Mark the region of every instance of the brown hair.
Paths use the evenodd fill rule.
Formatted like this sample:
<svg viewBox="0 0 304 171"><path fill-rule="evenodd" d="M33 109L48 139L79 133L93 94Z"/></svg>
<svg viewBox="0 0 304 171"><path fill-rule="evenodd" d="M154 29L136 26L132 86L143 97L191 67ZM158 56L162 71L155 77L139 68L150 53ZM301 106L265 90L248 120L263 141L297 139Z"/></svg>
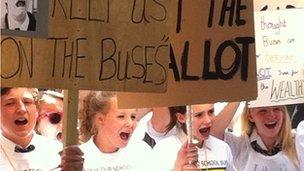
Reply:
<svg viewBox="0 0 304 171"><path fill-rule="evenodd" d="M38 89L36 88L26 88L28 91L29 92L31 93L36 103L37 106L38 102ZM9 93L11 93L9 92L13 89L22 88L24 87L1 87L1 96L6 95Z"/></svg>
<svg viewBox="0 0 304 171"><path fill-rule="evenodd" d="M287 108L285 107L287 106L279 106L281 107L284 114L283 117L283 122L281 128L279 132L279 137L282 142L282 150L293 163L297 166L298 166L298 160L296 152L294 138L293 140L291 130L292 130L291 126L291 123ZM254 127L255 129L255 125L253 122L249 121L249 115L251 111L251 108L248 108L247 104L244 109L244 111L241 117L241 127L243 135L245 134L246 135L250 136L253 131Z"/></svg>
<svg viewBox="0 0 304 171"><path fill-rule="evenodd" d="M80 113L79 120L80 118L80 141L85 142L89 140L93 135L97 134L97 126L95 123L95 119L96 115L100 113L102 114L106 114L109 112L110 106L110 101L114 98L116 98L116 93L112 92L102 91L91 91L84 99L83 103L83 107Z"/></svg>
<svg viewBox="0 0 304 171"><path fill-rule="evenodd" d="M170 117L170 121L168 125L166 127L166 133L168 133L178 122L180 125L180 126L185 133L186 133L186 124L184 123L180 123L177 121L177 117L176 114L179 113L184 114L182 115L186 114L186 106L172 106L174 107L169 107Z"/></svg>

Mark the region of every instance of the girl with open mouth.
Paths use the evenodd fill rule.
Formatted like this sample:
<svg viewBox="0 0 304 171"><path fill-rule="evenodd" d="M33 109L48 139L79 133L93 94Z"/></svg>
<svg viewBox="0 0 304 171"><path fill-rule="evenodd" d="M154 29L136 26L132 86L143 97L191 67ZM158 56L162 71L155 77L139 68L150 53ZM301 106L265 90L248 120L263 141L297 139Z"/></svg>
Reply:
<svg viewBox="0 0 304 171"><path fill-rule="evenodd" d="M37 106L37 96L38 92L37 89L31 88L7 88L1 87L1 99L0 122L1 127L0 142L0 170L49 170L55 168L59 165L61 160L58 154L62 149L62 145L60 142L51 140L45 137L39 135L34 132L34 129L38 115Z"/></svg>
<svg viewBox="0 0 304 171"><path fill-rule="evenodd" d="M180 106L170 107L171 122L168 126L168 129L176 125L177 134L159 141L154 148L155 153L155 157L158 161L157 163L164 161L158 170L163 171L172 170L176 171L189 170L224 170L231 171L233 170L232 161L232 156L230 148L225 142L210 135L213 126L214 110L214 104L202 104L198 105L192 105L192 133L194 140L193 142L187 142L186 115L186 106ZM221 111L225 112L226 110Z"/></svg>
<svg viewBox="0 0 304 171"><path fill-rule="evenodd" d="M148 146L142 142L142 144L136 144L136 148L128 144L133 132L137 125L137 121L136 117L137 113L137 109L118 109L117 102L117 98L115 92L91 91L85 98L83 104L84 106L81 112L81 126L80 128L81 138L85 143L78 147L84 152L84 170L147 170L150 168L144 168L148 166L139 161L147 150L150 150ZM149 161L149 158L144 160Z"/></svg>
<svg viewBox="0 0 304 171"><path fill-rule="evenodd" d="M216 135L217 137L225 140L231 148L234 159L234 165L237 170L254 170L258 171L269 170L279 170L298 171L300 166L295 146L295 142L292 137L291 128L291 123L288 112L285 106L267 106L265 107L256 107L252 108L246 107L241 117L242 133L239 137L231 133L225 132L225 129L228 125L234 114L234 112L227 113L223 115L216 116L214 124L215 123L220 126L214 128L218 134ZM303 155L302 151L301 155Z"/></svg>

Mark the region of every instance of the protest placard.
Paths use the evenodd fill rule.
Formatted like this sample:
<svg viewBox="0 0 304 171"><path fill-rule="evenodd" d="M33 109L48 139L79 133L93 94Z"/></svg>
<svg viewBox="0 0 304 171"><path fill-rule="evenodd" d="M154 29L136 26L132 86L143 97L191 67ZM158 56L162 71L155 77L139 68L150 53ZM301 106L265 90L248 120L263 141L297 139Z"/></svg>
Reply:
<svg viewBox="0 0 304 171"><path fill-rule="evenodd" d="M303 51L304 37L302 33L302 28L304 27L304 23L297 20L304 17L304 9L290 9L288 10L267 11L255 12L255 21L256 43L257 65L258 89L258 99L250 102L250 107L278 105L302 103L304 102L304 58Z"/></svg>
<svg viewBox="0 0 304 171"><path fill-rule="evenodd" d="M168 89L166 93L162 94L153 94L149 93L145 94L127 94L123 93L119 95L119 106L123 108L130 107L172 106L175 105L194 104L221 101L232 101L251 100L256 98L257 92L254 37L253 14L253 2L241 0L233 1L216 1L212 0L208 1L193 0L189 1L178 0L173 2L172 9L174 26L170 30L170 40L171 44L169 70L168 77Z"/></svg>
<svg viewBox="0 0 304 171"><path fill-rule="evenodd" d="M17 36L7 35L3 35L1 39L1 78L2 86L8 86L47 87L65 89L82 89L105 90L152 92L162 92L166 91L169 49L168 32L169 1L142 1L130 0L122 1L118 0L84 1L77 1L69 0L65 1L56 0L52 1L48 1L48 16L48 25L43 26L48 28L48 38L18 37L20 31L16 31Z"/></svg>

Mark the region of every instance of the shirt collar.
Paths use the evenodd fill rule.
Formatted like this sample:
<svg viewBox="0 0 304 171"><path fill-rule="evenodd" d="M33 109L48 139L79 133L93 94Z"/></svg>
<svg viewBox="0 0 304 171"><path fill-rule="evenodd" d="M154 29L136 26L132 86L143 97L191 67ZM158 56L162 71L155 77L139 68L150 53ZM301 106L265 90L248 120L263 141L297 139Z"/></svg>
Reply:
<svg viewBox="0 0 304 171"><path fill-rule="evenodd" d="M249 138L250 142L250 143L254 141L257 141L257 143L263 150L267 150L267 147L266 146L259 135L258 134L255 128ZM281 142L279 141L281 140L277 139L275 145L276 146Z"/></svg>
<svg viewBox="0 0 304 171"><path fill-rule="evenodd" d="M14 153L15 149L15 146L19 146L20 148L20 146L16 144L12 141L8 139L1 134L0 135L0 140L2 148L6 149L4 150L10 153ZM34 135L37 133L33 132L33 137L29 144L28 143L27 147L32 144L33 144L33 143L37 137Z"/></svg>
<svg viewBox="0 0 304 171"><path fill-rule="evenodd" d="M27 31L29 23L29 18L27 13L26 16L26 17L24 22L22 23L20 23L14 19L9 15L8 16L8 21L9 29L14 30L17 28L19 28L21 30Z"/></svg>

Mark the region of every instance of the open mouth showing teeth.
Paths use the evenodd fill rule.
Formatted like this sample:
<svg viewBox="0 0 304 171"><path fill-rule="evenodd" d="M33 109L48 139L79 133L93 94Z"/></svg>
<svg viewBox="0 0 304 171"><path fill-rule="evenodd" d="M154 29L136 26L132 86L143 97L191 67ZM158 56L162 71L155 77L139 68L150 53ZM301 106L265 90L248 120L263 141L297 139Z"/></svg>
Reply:
<svg viewBox="0 0 304 171"><path fill-rule="evenodd" d="M210 127L205 127L207 128L200 128L199 131L201 134L208 134L210 131Z"/></svg>
<svg viewBox="0 0 304 171"><path fill-rule="evenodd" d="M265 124L266 127L270 129L274 128L276 126L277 122L273 122Z"/></svg>
<svg viewBox="0 0 304 171"><path fill-rule="evenodd" d="M28 123L28 120L25 118L20 118L16 120L15 119L15 124L18 125L24 125Z"/></svg>
<svg viewBox="0 0 304 171"><path fill-rule="evenodd" d="M21 0L19 0L16 4L17 7L24 7L25 5L25 1Z"/></svg>
<svg viewBox="0 0 304 171"><path fill-rule="evenodd" d="M130 133L122 132L120 134L121 139L126 140L128 140L130 136Z"/></svg>

